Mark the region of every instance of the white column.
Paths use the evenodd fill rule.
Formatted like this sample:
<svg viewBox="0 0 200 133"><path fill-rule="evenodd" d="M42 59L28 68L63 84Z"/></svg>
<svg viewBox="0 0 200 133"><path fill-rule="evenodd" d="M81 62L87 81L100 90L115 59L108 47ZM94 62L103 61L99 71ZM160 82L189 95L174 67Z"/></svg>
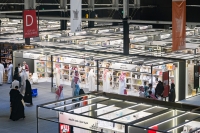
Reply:
<svg viewBox="0 0 200 133"><path fill-rule="evenodd" d="M24 0L24 9L36 9L36 0Z"/></svg>
<svg viewBox="0 0 200 133"><path fill-rule="evenodd" d="M113 8L114 6L115 10L119 10L119 0L112 0Z"/></svg>
<svg viewBox="0 0 200 133"><path fill-rule="evenodd" d="M91 9L93 12L95 7L94 5L94 1L96 0L88 0L88 8L92 8Z"/></svg>
<svg viewBox="0 0 200 133"><path fill-rule="evenodd" d="M123 0L123 18L128 18L129 16L129 0Z"/></svg>

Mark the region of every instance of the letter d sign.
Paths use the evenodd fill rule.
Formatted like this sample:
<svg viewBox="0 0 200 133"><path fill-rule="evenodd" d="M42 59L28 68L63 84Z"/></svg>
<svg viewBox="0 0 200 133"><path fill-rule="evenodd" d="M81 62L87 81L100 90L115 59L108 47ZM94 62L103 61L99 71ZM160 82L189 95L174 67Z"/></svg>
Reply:
<svg viewBox="0 0 200 133"><path fill-rule="evenodd" d="M23 32L24 38L28 38L40 36L38 34L38 27L37 23L36 10L24 10L23 13Z"/></svg>
<svg viewBox="0 0 200 133"><path fill-rule="evenodd" d="M31 26L33 23L33 17L30 15L26 15L26 26ZM29 22L29 20L30 20L30 21Z"/></svg>

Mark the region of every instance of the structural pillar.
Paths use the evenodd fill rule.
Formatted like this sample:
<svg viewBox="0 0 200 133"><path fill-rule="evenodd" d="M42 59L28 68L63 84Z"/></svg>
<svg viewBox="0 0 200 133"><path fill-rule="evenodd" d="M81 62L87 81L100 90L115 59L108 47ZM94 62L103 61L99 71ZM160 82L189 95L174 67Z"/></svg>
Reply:
<svg viewBox="0 0 200 133"><path fill-rule="evenodd" d="M113 7L115 11L112 17L112 19L120 19L120 16L117 11L119 11L119 0L112 0ZM118 25L118 22L113 22L112 25L114 26Z"/></svg>
<svg viewBox="0 0 200 133"><path fill-rule="evenodd" d="M133 12L134 16L129 16L134 18L131 19L135 19L140 20L141 8L140 10L141 3L140 5L141 1L142 0L134 0L134 8L132 8L132 10L134 13Z"/></svg>
<svg viewBox="0 0 200 133"><path fill-rule="evenodd" d="M89 13L89 18L95 18L94 4L94 0L88 0L88 8L90 8ZM93 28L94 26L94 21L88 21L88 28Z"/></svg>
<svg viewBox="0 0 200 133"><path fill-rule="evenodd" d="M178 81L178 87L176 84L175 86L179 88L177 88L178 90L178 101L183 100L186 98L185 91L186 93L186 88L185 84L186 80L186 61L185 60L183 61L179 61L178 73L177 77L178 75L178 79L179 83Z"/></svg>
<svg viewBox="0 0 200 133"><path fill-rule="evenodd" d="M24 0L24 8L25 10L32 9L36 9L36 0ZM30 38L25 38L25 45L30 45Z"/></svg>
<svg viewBox="0 0 200 133"><path fill-rule="evenodd" d="M129 36L129 25L128 21L129 13L129 0L123 0L123 53L126 55L130 54L129 53L129 45L130 41Z"/></svg>
<svg viewBox="0 0 200 133"><path fill-rule="evenodd" d="M59 13L61 13L60 16L62 17L66 17L67 5L67 0L60 0L60 8L63 9L65 9ZM63 30L67 30L67 20L60 20L60 29Z"/></svg>

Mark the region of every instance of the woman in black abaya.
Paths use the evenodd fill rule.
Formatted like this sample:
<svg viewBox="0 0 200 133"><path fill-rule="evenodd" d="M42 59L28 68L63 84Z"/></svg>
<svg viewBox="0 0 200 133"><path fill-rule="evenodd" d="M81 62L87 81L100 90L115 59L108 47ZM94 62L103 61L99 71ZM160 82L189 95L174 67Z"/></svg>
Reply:
<svg viewBox="0 0 200 133"><path fill-rule="evenodd" d="M28 79L26 81L26 88L24 98L24 102L26 103L30 103L30 105L33 105L32 100L32 90L31 85Z"/></svg>
<svg viewBox="0 0 200 133"><path fill-rule="evenodd" d="M10 98L11 112L10 119L14 121L19 120L21 118L25 118L24 111L24 106L22 102L23 98L23 97L19 91L18 88L18 86L16 86L15 89L11 89L10 92Z"/></svg>

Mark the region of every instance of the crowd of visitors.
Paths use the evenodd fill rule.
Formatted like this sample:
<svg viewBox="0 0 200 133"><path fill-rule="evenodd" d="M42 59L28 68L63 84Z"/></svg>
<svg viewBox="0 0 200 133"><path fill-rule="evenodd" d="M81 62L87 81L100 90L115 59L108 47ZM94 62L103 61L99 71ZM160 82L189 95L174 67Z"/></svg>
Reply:
<svg viewBox="0 0 200 133"><path fill-rule="evenodd" d="M33 105L32 98L32 91L31 84L30 84L27 72L27 66L25 62L23 62L23 66L22 67L19 63L17 68L16 66L13 74L12 72L13 68L13 66L10 62L8 67L9 68L3 70L3 69L0 64L0 73L1 75L1 70L2 68L4 74L5 70L7 70L8 78L8 84L11 84L10 88L11 88L9 95L10 95L10 106L11 110L10 117L11 120L16 121L22 118L24 119L25 117L24 109L26 104L24 103L30 103L28 104ZM2 77L0 74L1 79L2 81ZM4 68L5 68L5 64L4 63Z"/></svg>
<svg viewBox="0 0 200 133"><path fill-rule="evenodd" d="M148 83L144 82L144 86L143 87L140 91L141 91L140 96L143 97L149 98L157 100L163 100L164 96L164 89L165 91L163 83L164 82L158 81L158 83L155 89L153 87L151 83L147 86L147 84ZM168 101L171 102L175 102L176 97L175 90L175 85L176 84L172 83L171 84L168 96Z"/></svg>

